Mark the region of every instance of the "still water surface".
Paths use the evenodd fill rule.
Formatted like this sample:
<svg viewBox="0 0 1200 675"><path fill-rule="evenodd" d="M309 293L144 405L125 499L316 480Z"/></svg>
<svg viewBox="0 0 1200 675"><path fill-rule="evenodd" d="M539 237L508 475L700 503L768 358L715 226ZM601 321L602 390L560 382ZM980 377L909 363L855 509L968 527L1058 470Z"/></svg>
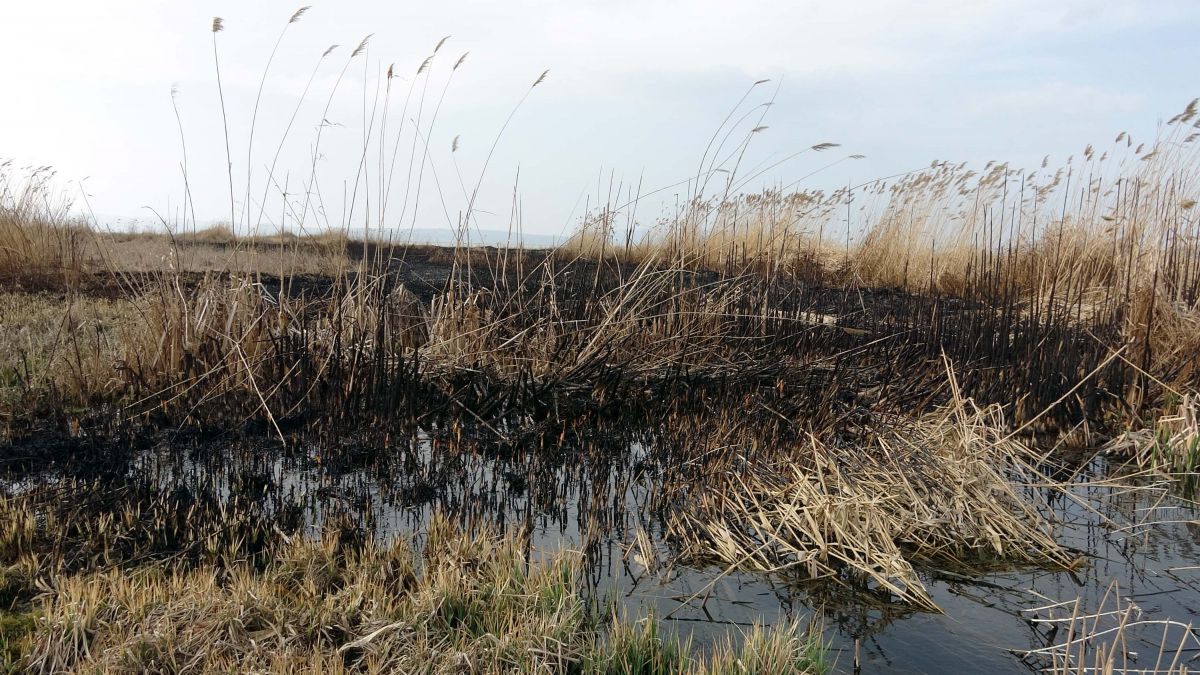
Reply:
<svg viewBox="0 0 1200 675"><path fill-rule="evenodd" d="M947 570L922 570L922 578L943 614L924 612L830 582L801 582L674 563L670 544L662 538L662 503L654 467L661 453L649 440L626 439L602 452L568 447L556 457L504 448L478 452L419 433L399 441L329 448L314 444L286 457L251 446L214 451L211 443L187 453L168 440L140 457L132 470L158 483L260 498L269 509L292 509L314 533L329 513L349 514L378 536L418 536L434 511L447 512L468 526L529 527L534 551L583 550L589 595L596 603L613 602L631 618L652 614L702 647L754 623L820 616L839 672L853 672L856 652L862 673L1028 673L1046 665L1046 660L1022 654L1064 641L1064 633L1039 619L1069 616L1072 608L1032 611L1054 602L1079 600L1081 609L1094 612L1116 581L1121 598L1137 606L1139 619L1194 622L1200 610L1200 522L1192 503L1142 479L1136 489L1105 481L1105 464L1099 459L1083 470L1070 497L1029 491L1058 529L1059 540L1088 560L1075 572L1036 570L961 573ZM1125 646L1132 668L1152 666L1162 641L1162 626L1129 631L1137 639ZM1171 651L1179 644L1181 626L1168 634ZM1200 658L1190 643L1181 659ZM633 545L641 534L650 547Z"/></svg>

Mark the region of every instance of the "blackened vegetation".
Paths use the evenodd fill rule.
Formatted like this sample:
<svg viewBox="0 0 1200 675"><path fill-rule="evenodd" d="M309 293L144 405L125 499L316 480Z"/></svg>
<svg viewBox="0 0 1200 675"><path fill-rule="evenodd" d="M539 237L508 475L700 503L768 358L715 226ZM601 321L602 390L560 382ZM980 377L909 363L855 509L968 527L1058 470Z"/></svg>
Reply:
<svg viewBox="0 0 1200 675"><path fill-rule="evenodd" d="M1130 336L1127 299L1110 290L1100 297L1065 283L1047 299L1007 281L1006 267L993 261L978 265L958 294L833 286L840 272L718 273L681 264L633 264L494 250L389 251L339 277L328 279L212 275L182 283L151 281L140 289L165 336L120 364L125 414L108 416L108 424L195 425L277 433L316 427L326 431L382 423L421 424L447 416L504 427L507 420L590 413L621 417L657 401L700 396L717 400L769 388L817 427L850 406L919 412L946 401L947 361L952 365L966 395L1007 406L1016 424L1038 416L1039 427L1135 418L1159 395L1157 380L1172 381L1195 370L1197 354L1185 355L1148 378L1154 324ZM1195 303L1198 265L1188 264L1185 278L1162 281L1167 302Z"/></svg>

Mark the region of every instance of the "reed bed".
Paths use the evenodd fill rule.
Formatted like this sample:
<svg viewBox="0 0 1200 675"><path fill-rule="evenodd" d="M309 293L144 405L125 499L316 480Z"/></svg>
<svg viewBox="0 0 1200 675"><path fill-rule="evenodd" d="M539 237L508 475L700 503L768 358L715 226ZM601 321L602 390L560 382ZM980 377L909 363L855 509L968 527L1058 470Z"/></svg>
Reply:
<svg viewBox="0 0 1200 675"><path fill-rule="evenodd" d="M751 195L722 193L710 198L698 188L676 214L646 229L629 220L638 200L601 207L564 248L579 255L709 269L727 274L756 273L780 283L897 290L920 295L959 298L988 307L999 315L993 329L1000 340L1021 323L1083 327L1142 373L1133 373L1117 396L1133 409L1156 404L1164 383L1183 391L1195 391L1200 317L1200 212L1195 208L1200 192L1197 176L1198 104L1195 100L1166 124L1158 137L1139 143L1121 132L1108 150L1089 146L1057 167L1048 162L1029 170L994 161L981 168L936 161L930 168L832 191L773 189ZM1095 329L1101 325L1116 328L1101 335ZM836 152L823 143L811 149ZM695 184L708 185L702 174Z"/></svg>
<svg viewBox="0 0 1200 675"><path fill-rule="evenodd" d="M606 401L673 383L717 382L727 387L803 379L785 370L837 363L830 380L844 380L845 356L866 353L925 384L936 381L944 352L959 366L963 391L983 403L1004 402L1015 425L1080 420L1099 427L1139 424L1174 391L1193 392L1200 363L1200 246L1197 235L1196 102L1174 116L1159 138L1136 145L1123 133L1112 148L1027 171L992 162L980 171L943 162L896 177L825 192L792 185L749 191L761 170L738 173L745 148L761 129L718 128L676 214L646 228L634 211L647 195L622 188L615 199L586 215L570 243L548 255L469 246L490 153L473 188L461 184L465 204L455 228L461 243L438 254L444 262L422 289L415 286L409 252L386 234L414 226L438 110L427 116L425 96L411 96L440 72L447 90L463 59L443 65L442 40L416 68L402 106L394 72L363 90L364 137L358 171L339 223L319 190L321 169L314 160L297 193L281 187L276 165L309 90L305 87L256 194L253 143L257 104L251 115L241 209L227 130L229 221L200 228L187 190L178 221L162 223L171 243L158 267L133 271L116 254L116 237L93 233L88 256L79 253L80 230L67 222L66 202L47 199L51 171L39 169L23 182L4 169L0 268L24 275L26 258L70 281L57 289L87 295L106 285L141 321L121 326L115 358L107 345L78 351L92 382L19 390L12 405L40 415L74 401L112 405L118 425L155 418L163 423L262 422L282 438L285 425L320 418L420 416L432 409L456 409L484 419L504 409L552 409L559 399ZM915 384L895 405L923 412L949 398L943 388L917 392ZM229 253L215 268L198 273L182 252L196 247ZM324 106L328 114L348 69L370 52L365 39L349 53ZM835 164L857 158L824 141L800 151ZM219 86L223 19L210 25ZM492 147L532 92L546 80L544 72L518 100ZM325 117L308 153L318 157ZM352 226L372 241L349 242ZM326 246L328 268L311 260ZM290 15L278 41L305 12ZM516 211L509 230L519 234L523 226ZM334 57L325 49L313 73Z"/></svg>
<svg viewBox="0 0 1200 675"><path fill-rule="evenodd" d="M72 203L58 193L54 181L56 172L50 167L38 167L21 171L13 167L12 160L0 162L0 279L7 284L19 283L36 286L46 283L70 285L76 281L82 268L96 253L92 245L94 236L84 220L72 213Z"/></svg>
<svg viewBox="0 0 1200 675"><path fill-rule="evenodd" d="M676 453L644 460L642 469L658 471L657 501L676 552L689 561L879 591L915 608L938 610L921 577L927 568L1074 567L1033 496L1066 489L1044 471L1059 458L1033 449L1037 438L1102 441L1139 465L1182 474L1195 470L1200 356L1200 213L1197 209L1196 102L1172 119L1160 139L1138 147L1123 133L1111 149L1030 171L993 163L980 170L949 164L827 193L786 186L747 194L748 177L707 157L676 214L647 228L633 216L641 194L588 213L567 245L548 252L469 246L479 184L465 198L456 247L417 250L382 233L412 227L436 115L401 113L400 130L385 135L394 80L391 68L375 96L354 189L338 223L320 193L316 160L299 193L280 189L272 165L253 215L252 146L247 148L246 196L239 214L228 137L229 223L204 229L186 215L156 236L129 237L80 226L66 201L50 199L51 170L38 168L19 181L9 166L0 167L0 401L7 437L66 430L74 438L144 437L162 429L236 430L277 439L280 452L296 449L302 436L444 423L458 434L468 425L508 449L563 423L654 417ZM599 622L584 611L570 555L530 568L518 541L433 528L423 550L365 542L352 528L304 542L255 504L229 504L195 495L122 484L137 506L103 516L108 487L79 504L51 505L0 498L3 600L34 612L3 631L0 654L34 672L160 670L352 671L793 672L819 668L818 648L795 628L752 631L736 656L731 645L704 659L657 633L656 623ZM428 86L441 42L409 82ZM90 491L66 481L59 502ZM804 150L815 155L841 152L831 142ZM366 39L348 55L345 68L369 49ZM214 56L219 64L219 18L212 23ZM377 237L350 241L351 225ZM389 194L394 177L404 192L402 203ZM264 222L268 203L284 216Z"/></svg>
<svg viewBox="0 0 1200 675"><path fill-rule="evenodd" d="M554 255L531 257L525 252L452 250L437 286L412 287L406 260L379 256L331 278L222 273L193 276L173 272L121 277L120 313L135 318L116 325L94 324L105 338L87 341L72 354L75 370L94 374L74 392L16 391L28 413L62 406L63 393L121 410L104 425L139 423L152 413L171 423L219 424L255 419L280 431L282 421L313 420L332 410L325 422L421 415L433 409L469 409L479 417L548 406L555 397L603 405L648 388L669 396L674 385L711 386L727 392L769 384L796 396L823 397L822 388L852 386L874 367L873 397L919 410L948 399L940 375L942 352L961 365L962 389L985 402L1010 401L1018 423L1085 418L1101 425L1106 415L1137 413L1127 396L1158 386L1110 343L1120 339L1120 326L1101 318L1082 326L1030 317L967 300L789 284L752 272L732 276L649 262L635 266ZM43 341L80 340L80 332L46 330Z"/></svg>
<svg viewBox="0 0 1200 675"><path fill-rule="evenodd" d="M339 276L315 299L292 291L287 278L268 286L252 277L216 274L190 284L176 274L153 279L128 303L140 320L120 333L119 352L109 394L133 416L156 410L189 417L220 408L270 421L327 411L336 400L344 415L418 407L440 397L456 398L460 384L470 379L487 400L474 411L483 416L501 404L496 398L503 395L514 406L567 388L582 397L678 378L753 379L774 366L774 352L803 341L820 341L808 312L755 279L704 279L683 270L640 268L622 280L614 270L580 262L565 265L546 257L518 276L501 270L518 259L497 254L483 265L449 264L446 284L425 300L386 270ZM765 324L778 327L769 333L758 329Z"/></svg>

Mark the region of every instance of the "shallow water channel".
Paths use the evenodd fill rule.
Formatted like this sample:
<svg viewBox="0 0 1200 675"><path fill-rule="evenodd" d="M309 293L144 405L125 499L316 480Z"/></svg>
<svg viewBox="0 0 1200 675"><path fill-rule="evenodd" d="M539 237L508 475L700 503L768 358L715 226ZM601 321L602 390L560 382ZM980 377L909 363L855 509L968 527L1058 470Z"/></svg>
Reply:
<svg viewBox="0 0 1200 675"><path fill-rule="evenodd" d="M663 532L657 465L663 452L648 436L604 437L601 451L584 435L557 439L557 453L522 451L519 444L462 443L452 440L456 430L331 445L304 442L285 454L263 442L164 439L131 460L128 471L166 490L177 487L258 501L269 513L286 514L314 534L330 514L348 517L378 537L419 535L432 513L441 510L468 526L529 527L535 552L553 552L564 548L584 552L589 598L600 606L612 601L631 618L652 614L672 630L691 637L700 648L754 623L819 617L839 672L884 673L1032 672L1049 664L1046 655L1025 653L1065 642L1067 628L1045 620L1071 616L1074 605L1035 611L1056 602L1076 601L1083 614L1113 605L1112 583L1118 583L1121 602L1135 604L1134 620L1196 621L1200 607L1200 518L1190 502L1145 479L1128 485L1110 480L1103 459L1082 468L1070 495L1029 491L1058 529L1059 540L1088 560L1075 571L921 570L921 577L943 614L922 612L865 589L854 590L834 581L808 582L692 566L677 561ZM1164 640L1163 626L1151 624L1127 630L1125 650L1129 668L1151 668ZM1185 626L1167 629L1167 650L1174 652ZM1194 636L1179 657L1184 661L1200 657Z"/></svg>

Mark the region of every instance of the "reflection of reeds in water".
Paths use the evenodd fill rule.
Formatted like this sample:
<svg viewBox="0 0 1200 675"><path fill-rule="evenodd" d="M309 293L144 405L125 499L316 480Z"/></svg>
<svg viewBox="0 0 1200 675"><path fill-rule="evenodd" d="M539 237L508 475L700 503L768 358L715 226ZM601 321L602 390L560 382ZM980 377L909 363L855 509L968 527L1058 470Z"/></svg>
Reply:
<svg viewBox="0 0 1200 675"><path fill-rule="evenodd" d="M93 568L129 570L159 560L204 570L219 563L222 550L262 566L276 558L281 533L291 536L310 514L323 510L326 535L353 547L370 538L372 524L359 512L337 513L338 505L371 501L408 512L421 489L432 493L426 511L447 505L456 520L471 526L505 522L519 532L525 514L551 519L550 531L579 518L579 531L608 536L617 528L630 532L629 519L618 514L623 493L639 480L650 496L639 515L679 522L698 516L731 528L756 527L765 546L758 561L724 561L722 568L758 569L768 559L787 580L809 579L810 567L791 563L803 557L824 562L816 580L847 591L839 603L884 602L891 612L929 606L905 581L930 569L953 569L970 576L975 564L992 569L1030 564L1063 566L1063 557L1044 540L1019 540L1043 525L1039 513L1022 514L1042 500L1029 495L1061 490L1057 480L1029 473L1027 450L1006 437L995 409L976 411L964 400L962 411L951 410L915 424L900 417L859 418L862 431L793 441L791 425L748 403L718 420L712 413L678 412L649 422L670 421L659 444L645 437L636 468L625 466L621 447L598 426L544 427L542 446L529 439L507 445L485 427L455 424L415 462L395 441L372 448L318 446L323 475L299 493L312 493L346 471L361 471L362 479L341 485L321 503L286 506L289 481L274 478L269 442L242 450L248 468L214 469L227 442L160 450L169 466L173 454L205 458L189 475L196 485L157 478L138 488L136 483L70 488L60 482L11 502L3 520L17 533L8 539L27 552L38 542L50 542L63 573L76 574ZM631 565L652 568L662 560L682 570L674 554L683 553L690 561L719 559L695 533L672 527L656 542L635 534L627 557ZM789 499L828 539L821 545L797 536L801 526L774 516ZM8 569L15 588L31 589L44 570L14 565ZM761 489L752 502L737 495L738 482ZM631 640L650 628L625 626ZM876 575L897 574L895 579L862 573L856 565L867 565ZM581 543L588 556L593 534L583 534ZM653 662L667 653L638 652ZM416 517L410 526L423 530L427 521ZM1026 483L1039 483L1038 491L1024 493ZM1020 502L1012 503L1004 494L1015 491ZM508 520L495 517L512 506ZM859 524L874 538L860 537ZM224 470L230 478L212 483Z"/></svg>
<svg viewBox="0 0 1200 675"><path fill-rule="evenodd" d="M1166 619L1148 619L1134 602L1121 594L1120 585L1114 581L1108 586L1096 607L1090 609L1079 599L1057 602L1025 610L1033 624L1049 629L1049 646L1021 653L1028 662L1041 665L1041 671L1061 675L1111 675L1119 673L1154 675L1182 675L1193 671L1193 662L1200 643L1190 624Z"/></svg>

